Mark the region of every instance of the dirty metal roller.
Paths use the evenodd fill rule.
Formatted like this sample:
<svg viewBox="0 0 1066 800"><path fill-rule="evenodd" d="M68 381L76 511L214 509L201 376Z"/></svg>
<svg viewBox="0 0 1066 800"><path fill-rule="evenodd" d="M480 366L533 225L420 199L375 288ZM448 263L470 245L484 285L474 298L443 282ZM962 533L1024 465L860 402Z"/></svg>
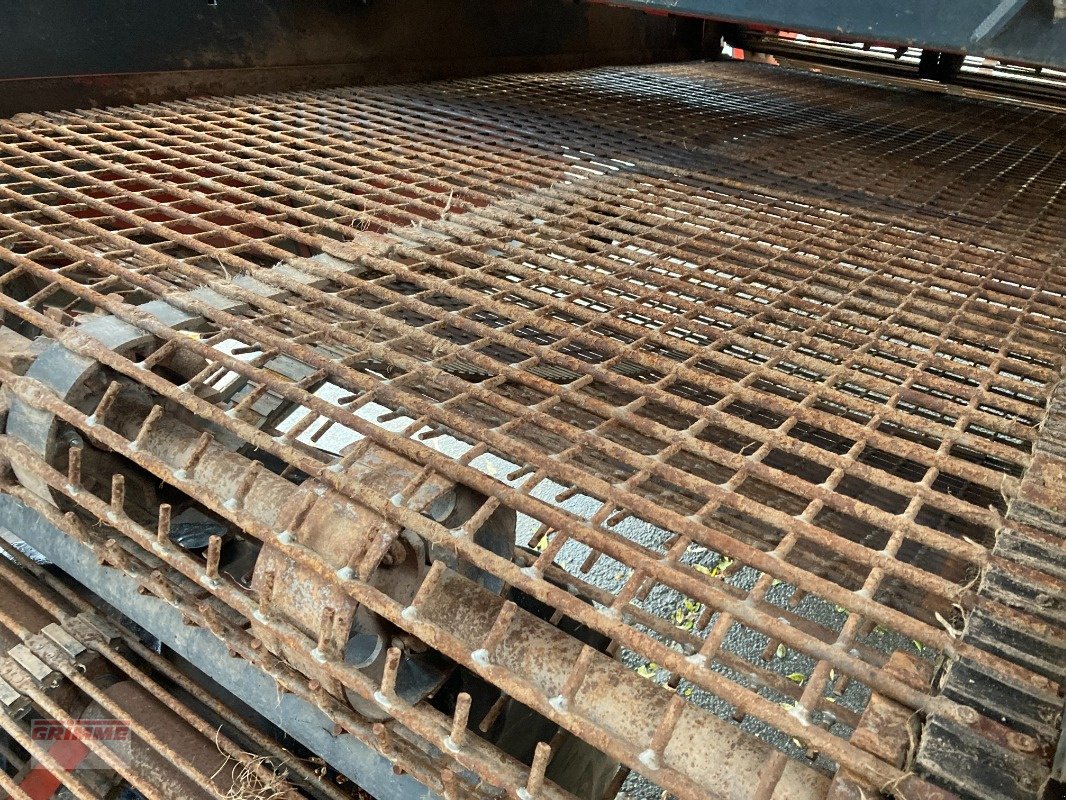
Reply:
<svg viewBox="0 0 1066 800"><path fill-rule="evenodd" d="M16 535L329 764L382 798L678 798L682 800L888 797L1041 800L1058 790L1064 673L1063 462L1066 277L1062 274L1065 116L1053 109L898 89L758 65L717 63L186 101L0 120L0 377L6 403L0 519Z"/></svg>

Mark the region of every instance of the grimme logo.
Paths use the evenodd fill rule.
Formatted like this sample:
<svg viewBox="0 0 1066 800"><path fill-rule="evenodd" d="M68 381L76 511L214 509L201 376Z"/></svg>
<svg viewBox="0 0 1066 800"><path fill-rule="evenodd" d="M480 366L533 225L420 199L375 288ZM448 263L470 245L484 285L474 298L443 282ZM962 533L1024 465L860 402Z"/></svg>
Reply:
<svg viewBox="0 0 1066 800"><path fill-rule="evenodd" d="M63 777L64 772L107 770L107 762L94 755L93 750L105 749L121 759L130 760L131 737L129 721L108 718L60 719L43 718L31 720L30 735L40 749L46 751L50 761L47 767L34 758L32 766L20 781L21 796L36 798L52 797L71 778ZM58 766L59 772L52 771Z"/></svg>
<svg viewBox="0 0 1066 800"><path fill-rule="evenodd" d="M86 740L109 741L128 741L130 737L130 727L127 721L112 719L35 719L31 722L30 735L33 740L41 741Z"/></svg>

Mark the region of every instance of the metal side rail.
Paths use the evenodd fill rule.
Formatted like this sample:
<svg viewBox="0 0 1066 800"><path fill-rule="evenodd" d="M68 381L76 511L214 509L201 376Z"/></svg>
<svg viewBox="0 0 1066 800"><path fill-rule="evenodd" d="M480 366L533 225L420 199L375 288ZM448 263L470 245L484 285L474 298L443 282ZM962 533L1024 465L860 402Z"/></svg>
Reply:
<svg viewBox="0 0 1066 800"><path fill-rule="evenodd" d="M203 677L157 653L153 641L145 644L143 632L133 633L84 592L4 540L0 568L0 641L0 738L5 769L0 771L0 796L14 798L63 796L105 799L126 788L145 798L226 798L249 795L341 799L360 796L340 786L311 763L278 745L261 721L219 701ZM55 562L89 585L92 571L104 569L92 558L77 559L78 543L6 497L0 498L1 517L55 556ZM151 625L150 598L124 596L125 576L114 576L104 588ZM201 665L218 674L212 662L199 658Z"/></svg>

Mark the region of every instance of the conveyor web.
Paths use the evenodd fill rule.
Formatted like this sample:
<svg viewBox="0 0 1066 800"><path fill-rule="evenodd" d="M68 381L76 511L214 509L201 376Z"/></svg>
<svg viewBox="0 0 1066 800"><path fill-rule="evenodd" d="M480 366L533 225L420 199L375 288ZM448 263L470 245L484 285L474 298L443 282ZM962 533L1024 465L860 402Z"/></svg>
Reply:
<svg viewBox="0 0 1066 800"><path fill-rule="evenodd" d="M620 770L597 790L613 796L631 770L679 798L817 796L859 789L931 797L932 784L985 797L938 739L939 731L1006 749L1018 792L1046 777L1059 725L998 717L996 702L951 687L961 663L995 692L1020 688L1037 709L1062 709L1063 576L1047 565L1062 558L1062 484L1030 488L1031 466L1061 471L1061 401L1051 403L1065 363L1066 116L1045 110L902 91L751 64L708 64L503 77L434 84L236 97L20 117L0 123L0 303L8 329L55 340L25 375L0 374L14 397L1 449L21 483L6 490L68 530L222 637L254 637L313 680L313 688L377 713L440 752L431 757L358 717L342 722L441 791L566 796L552 781L550 746L523 764L454 722L465 713L397 696L400 652L383 653L377 674L345 663L346 603L455 662L610 757ZM244 583L220 564L219 545L182 550L168 534L182 497L279 560ZM318 534L324 496L368 526L349 558ZM403 590L379 576L405 535L434 563ZM321 581L331 599L310 612L279 596L286 581ZM434 507L444 485L467 487L465 516ZM483 533L491 518L516 528L518 550ZM505 599L507 586L546 605L539 617ZM869 743L889 740L886 718L902 735L897 753ZM145 475L161 484L153 497L134 488Z"/></svg>

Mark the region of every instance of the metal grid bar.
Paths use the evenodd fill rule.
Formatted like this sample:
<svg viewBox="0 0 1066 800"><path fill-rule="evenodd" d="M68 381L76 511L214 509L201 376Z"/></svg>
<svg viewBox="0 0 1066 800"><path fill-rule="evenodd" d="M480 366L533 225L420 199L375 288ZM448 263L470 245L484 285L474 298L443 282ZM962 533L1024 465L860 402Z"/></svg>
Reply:
<svg viewBox="0 0 1066 800"><path fill-rule="evenodd" d="M0 613L0 631L6 629L72 685L57 693L39 683L8 655L1 669L13 686L29 695L36 714L57 721L81 720L85 702L95 703L116 720L126 722L138 741L205 789L205 795L228 796L227 776L235 781L233 792L261 787L283 797L325 797L334 800L353 796L316 773L307 763L275 743L248 721L210 696L204 689L129 632L98 615L98 609L6 541L0 539L0 582L4 584L5 604ZM0 711L3 728L29 755L47 768L75 796L89 798L110 796L114 785L60 764L49 752L47 743L30 735L24 722L5 708ZM142 754L130 762L91 736L83 740L92 753L146 797L168 797L175 791L174 777L154 769ZM151 703L114 702L106 687L128 680L161 702L218 754L218 764L189 764L189 753L204 754L187 739L180 744L158 738L173 721L160 719ZM0 784L11 797L26 797L25 791L6 772L0 772ZM26 616L55 620L43 633L25 625ZM76 660L70 651L56 647L61 633L65 642L81 651ZM177 686L192 703L175 695L162 684ZM98 684L99 665L106 664L107 681ZM206 716L205 707L216 716ZM8 753L8 768L14 766Z"/></svg>
<svg viewBox="0 0 1066 800"><path fill-rule="evenodd" d="M974 606L1027 625L1026 614L979 597L972 587L989 561L1004 502L1025 469L1044 407L1063 365L1062 118L1006 106L952 105L780 72L686 67L202 101L0 122L0 145L5 311L310 475L560 610L701 690L706 690L881 787L904 776L815 723L834 724L832 683L843 675L925 713L934 698L882 671L873 626L1026 681L1029 671L954 638ZM62 328L95 312L113 314L151 332L170 349L204 357L249 383L307 408L306 429L346 428L530 517L546 548L525 571L333 471L327 454L293 447L294 435L263 433L119 354L66 337ZM568 542L584 545L586 573L604 556L619 564L627 581L598 591L615 616L579 602L541 577ZM16 392L224 514L220 502L71 407L10 378ZM810 659L799 692L771 693L774 671L730 649L737 631L785 644ZM642 772L649 763L579 715L552 715L550 699L512 677L490 671L489 679ZM344 591L466 665L477 667L455 632L420 623L354 579ZM644 627L642 601L653 591L677 591L707 611L692 628ZM160 298L205 320L199 338L188 337L135 311L138 298ZM794 625L783 619L782 581L799 596L841 608L839 623ZM531 476L513 487L470 466L489 452ZM394 434L354 413L372 399L411 421ZM265 365L279 354L310 366L313 381L283 384ZM98 517L91 498L78 498L48 464L32 464L50 485ZM446 431L474 448L452 459L423 442ZM210 308L187 294L200 285L243 304L236 311ZM651 775L683 796L700 790L690 777L662 767ZM746 568L713 580L701 560L718 555ZM360 265L342 274L305 257L321 251ZM756 795L770 795L788 760L772 759ZM312 395L324 379L350 396L339 406ZM250 363L212 347L232 338L257 357ZM317 280L301 283L271 267L287 261ZM562 490L553 504L533 492L547 479ZM634 534L634 521L673 534L665 539ZM589 499L585 513L566 511L567 493ZM252 276L274 296L240 285L235 276ZM669 723L651 741L660 751L670 739ZM244 615L253 611L231 592L225 600ZM411 729L431 730L410 710ZM9 457L33 461L11 442ZM275 532L244 526L268 542ZM296 546L292 558L316 563Z"/></svg>

